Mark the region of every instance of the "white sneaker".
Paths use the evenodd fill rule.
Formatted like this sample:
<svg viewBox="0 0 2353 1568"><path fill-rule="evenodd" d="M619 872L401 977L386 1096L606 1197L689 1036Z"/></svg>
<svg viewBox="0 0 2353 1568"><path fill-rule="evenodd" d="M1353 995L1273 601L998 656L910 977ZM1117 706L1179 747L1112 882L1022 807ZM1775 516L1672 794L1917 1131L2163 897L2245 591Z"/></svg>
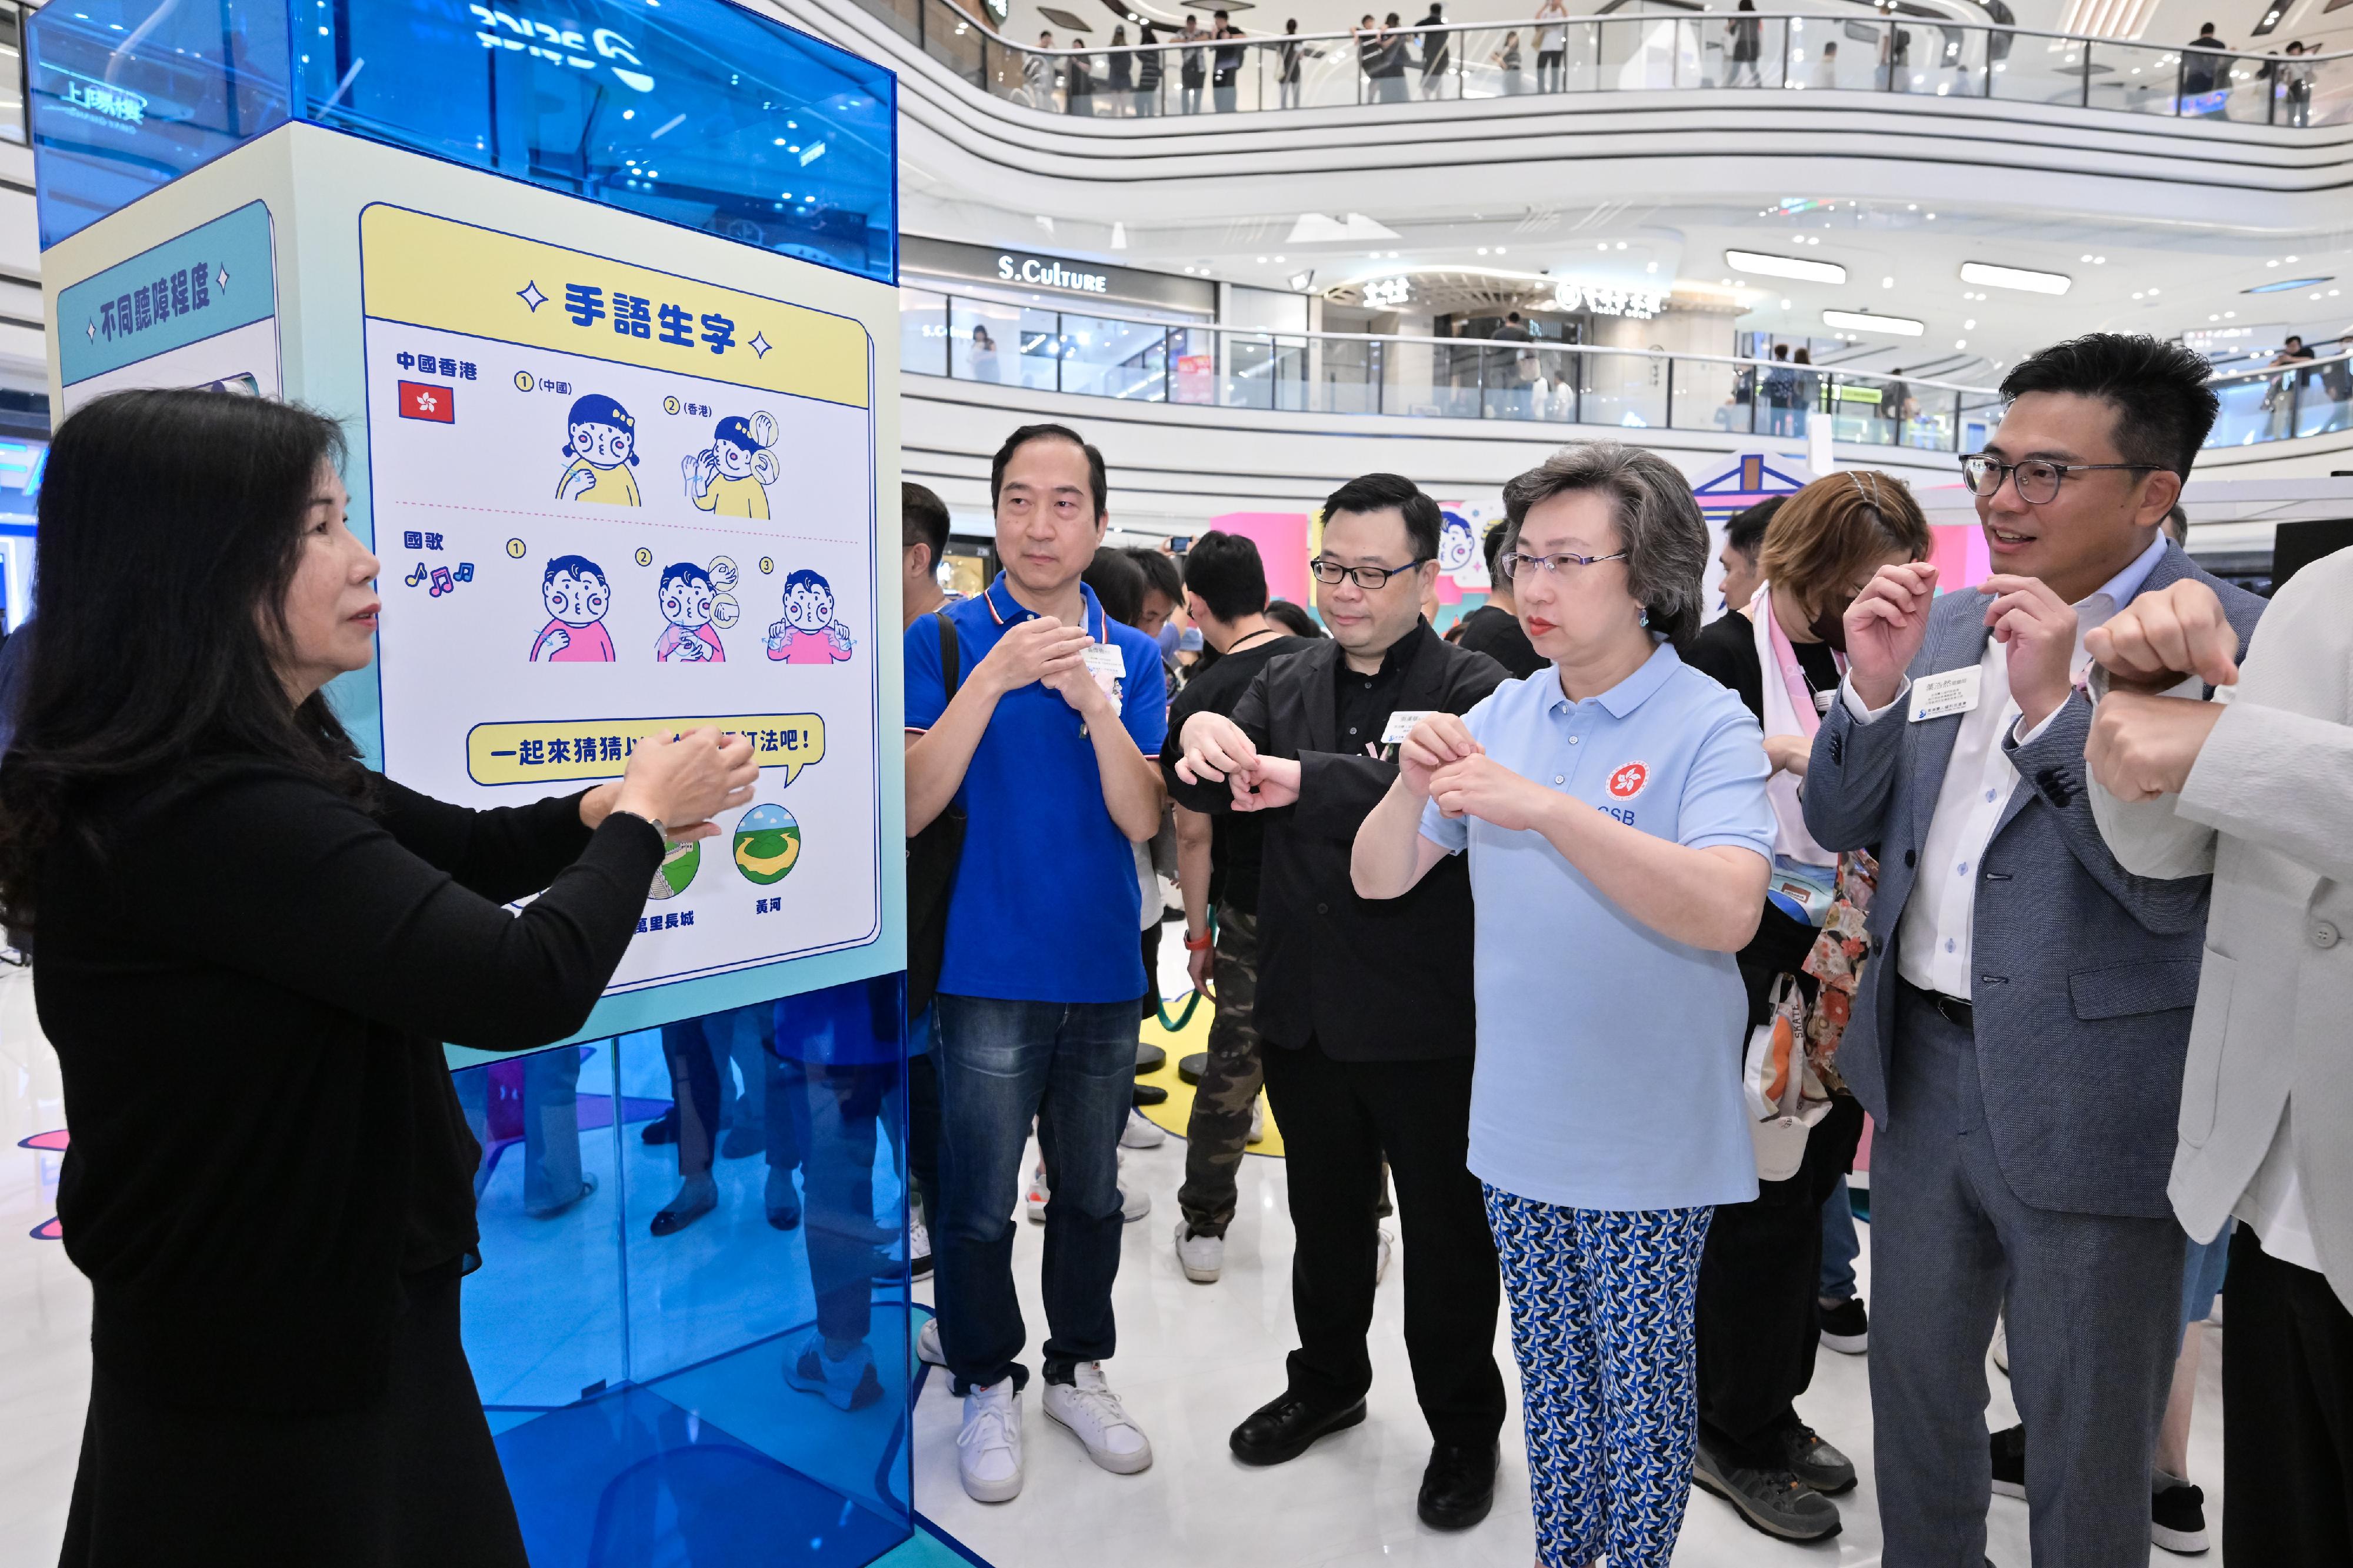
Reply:
<svg viewBox="0 0 2353 1568"><path fill-rule="evenodd" d="M1997 1368L2007 1376L2010 1370L2010 1359L2007 1342L2006 1316L1998 1320L1990 1348L1991 1357Z"/></svg>
<svg viewBox="0 0 2353 1568"><path fill-rule="evenodd" d="M1377 1287L1384 1281L1392 1261L1394 1247L1394 1239L1388 1229L1381 1227L1377 1230L1377 1266L1376 1279Z"/></svg>
<svg viewBox="0 0 2353 1568"><path fill-rule="evenodd" d="M1145 1217L1150 1214L1152 1205L1150 1195L1138 1184L1126 1184L1124 1179L1125 1151L1120 1151L1116 1156L1122 1177L1119 1194L1124 1222L1134 1223Z"/></svg>
<svg viewBox="0 0 2353 1568"><path fill-rule="evenodd" d="M1110 1391L1099 1362L1078 1364L1072 1384L1046 1383L1042 1403L1047 1415L1077 1435L1096 1465L1113 1473L1133 1474L1148 1468L1153 1461L1149 1441L1125 1412L1118 1397Z"/></svg>
<svg viewBox="0 0 2353 1568"><path fill-rule="evenodd" d="M1043 1225L1050 1194L1047 1181L1044 1161L1041 1155L1035 1164L1025 1198L1029 1220Z"/></svg>
<svg viewBox="0 0 2353 1568"><path fill-rule="evenodd" d="M1246 1142L1250 1144L1256 1144L1263 1142L1265 1127L1265 1110L1263 1099L1253 1100L1251 1110L1251 1119Z"/></svg>
<svg viewBox="0 0 2353 1568"><path fill-rule="evenodd" d="M919 1331L916 1342L916 1352L919 1361L926 1364L944 1368L946 1365L936 1317L925 1320Z"/></svg>
<svg viewBox="0 0 2353 1568"><path fill-rule="evenodd" d="M1124 1148L1142 1149L1157 1147L1166 1142L1166 1131L1142 1115L1141 1111L1133 1109L1119 1141Z"/></svg>
<svg viewBox="0 0 2353 1568"><path fill-rule="evenodd" d="M959 1474L965 1491L977 1502L1008 1502L1020 1493L1023 1481L1020 1395L1010 1376L992 1387L975 1389L965 1396L964 1420L957 1438Z"/></svg>
<svg viewBox="0 0 2353 1568"><path fill-rule="evenodd" d="M912 1278L923 1278L932 1272L933 1265L931 1244L927 1226L921 1219L911 1221L908 1242L909 1271Z"/></svg>
<svg viewBox="0 0 2353 1568"><path fill-rule="evenodd" d="M1175 1245L1183 1272L1189 1280L1198 1283L1215 1283L1220 1277L1222 1266L1223 1237L1198 1235L1191 1231L1188 1222L1181 1219L1175 1231Z"/></svg>
<svg viewBox="0 0 2353 1568"><path fill-rule="evenodd" d="M824 1396L836 1409L855 1411L880 1399L882 1393L871 1348L861 1341L838 1361L826 1352L821 1333L813 1330L786 1356L784 1373L791 1387Z"/></svg>

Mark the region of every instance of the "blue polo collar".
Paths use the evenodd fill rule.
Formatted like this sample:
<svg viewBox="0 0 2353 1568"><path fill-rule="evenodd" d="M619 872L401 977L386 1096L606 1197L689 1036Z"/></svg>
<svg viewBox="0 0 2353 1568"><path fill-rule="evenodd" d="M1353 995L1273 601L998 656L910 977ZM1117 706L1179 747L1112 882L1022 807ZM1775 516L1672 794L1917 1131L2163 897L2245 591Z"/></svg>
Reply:
<svg viewBox="0 0 2353 1568"><path fill-rule="evenodd" d="M1020 605L1010 593L1005 574L1001 571L982 596L997 626L1005 628L1035 617L1036 613ZM1083 604L1082 616L1091 622L1086 628L1096 642L1108 642L1106 616L1092 589L1082 582L1081 585Z"/></svg>
<svg viewBox="0 0 2353 1568"><path fill-rule="evenodd" d="M1652 696L1682 663L1671 643L1662 640L1643 665L1612 688L1586 700L1601 704L1614 718L1622 720ZM1580 705L1558 694L1550 707L1554 712L1572 711ZM1554 693L1559 693L1557 669L1550 671Z"/></svg>

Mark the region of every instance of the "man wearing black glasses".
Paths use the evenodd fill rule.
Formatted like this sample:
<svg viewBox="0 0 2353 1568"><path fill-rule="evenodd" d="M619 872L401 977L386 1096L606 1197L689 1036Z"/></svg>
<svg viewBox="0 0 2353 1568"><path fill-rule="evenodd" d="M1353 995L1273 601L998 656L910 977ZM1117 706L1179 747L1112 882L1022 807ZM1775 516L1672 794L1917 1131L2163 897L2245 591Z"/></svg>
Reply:
<svg viewBox="0 0 2353 1568"><path fill-rule="evenodd" d="M1816 739L1802 799L1808 829L1828 848L1876 847L1880 876L1867 920L1873 947L1837 1067L1878 1124L1872 1159L1873 1319L1870 1360L1886 1568L1972 1568L1982 1561L1989 1486L2026 1491L2036 1563L2146 1564L2152 1525L2154 1444L2182 1332L2184 1239L2166 1195L2211 880L2145 879L2124 870L2101 837L2086 788L2084 750L2092 721L2082 637L2142 594L2189 577L2213 587L2243 646L2263 602L2204 574L2160 530L2218 409L2201 358L2152 338L2094 333L2023 359L2001 384L2008 407L1987 451L1962 458L1995 571L1980 584L1936 596L1937 568L1926 563L1883 568L1844 616L1849 675ZM2021 1430L1987 1434L1985 1353L2002 1310Z"/></svg>
<svg viewBox="0 0 2353 1568"><path fill-rule="evenodd" d="M1466 1165L1474 1029L1470 883L1459 857L1398 900L1364 901L1353 890L1349 856L1358 826L1395 781L1397 743L1426 712L1464 713L1507 677L1492 658L1444 643L1420 616L1421 597L1436 575L1442 518L1437 504L1402 477L1375 473L1351 481L1329 497L1315 572L1318 608L1333 638L1268 664L1228 716L1201 711L1185 722L1182 759L1167 768L1174 800L1195 810L1266 813L1260 905L1260 977L1255 1013L1271 1107L1284 1141L1295 1247L1292 1288L1301 1347L1289 1357L1287 1390L1236 1428L1229 1446L1245 1463L1276 1464L1296 1457L1320 1436L1362 1422L1372 1373L1366 1345L1377 1277L1375 1207L1384 1152L1393 1173L1405 1243L1405 1335L1419 1400L1435 1443L1419 1495L1419 1517L1435 1529L1465 1529L1485 1517L1492 1501L1505 1391L1493 1354L1500 1279L1479 1184Z"/></svg>

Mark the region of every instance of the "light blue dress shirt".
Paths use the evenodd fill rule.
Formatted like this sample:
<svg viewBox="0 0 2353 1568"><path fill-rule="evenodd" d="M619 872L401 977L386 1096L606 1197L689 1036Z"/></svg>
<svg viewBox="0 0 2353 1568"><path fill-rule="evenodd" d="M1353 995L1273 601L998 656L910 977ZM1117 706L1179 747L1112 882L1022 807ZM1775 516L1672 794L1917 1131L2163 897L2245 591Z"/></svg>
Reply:
<svg viewBox="0 0 2353 1568"><path fill-rule="evenodd" d="M1733 955L1679 943L1638 922L1603 895L1540 834L1445 816L1428 805L1419 831L1450 852L1467 850L1478 919L1475 943L1477 1044L1470 1130L1470 1168L1488 1184L1528 1199L1597 1211L1676 1208L1747 1201L1757 1195L1756 1164L1739 1085L1747 1004ZM1663 646L1619 686L1577 703L1565 698L1553 668L1500 687L1464 717L1471 733L1496 763L1646 832L1691 847L1737 845L1769 861L1775 838L1761 728L1737 698Z"/></svg>

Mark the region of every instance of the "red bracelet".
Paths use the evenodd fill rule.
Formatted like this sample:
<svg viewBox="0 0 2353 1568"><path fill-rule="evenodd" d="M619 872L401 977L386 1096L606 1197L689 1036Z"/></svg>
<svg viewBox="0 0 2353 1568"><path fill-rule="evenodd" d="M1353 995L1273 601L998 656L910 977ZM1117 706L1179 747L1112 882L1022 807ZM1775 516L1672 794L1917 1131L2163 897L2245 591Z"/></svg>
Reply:
<svg viewBox="0 0 2353 1568"><path fill-rule="evenodd" d="M1184 947L1190 952L1210 951L1214 943L1214 934L1205 930L1198 940L1188 934L1184 940Z"/></svg>

